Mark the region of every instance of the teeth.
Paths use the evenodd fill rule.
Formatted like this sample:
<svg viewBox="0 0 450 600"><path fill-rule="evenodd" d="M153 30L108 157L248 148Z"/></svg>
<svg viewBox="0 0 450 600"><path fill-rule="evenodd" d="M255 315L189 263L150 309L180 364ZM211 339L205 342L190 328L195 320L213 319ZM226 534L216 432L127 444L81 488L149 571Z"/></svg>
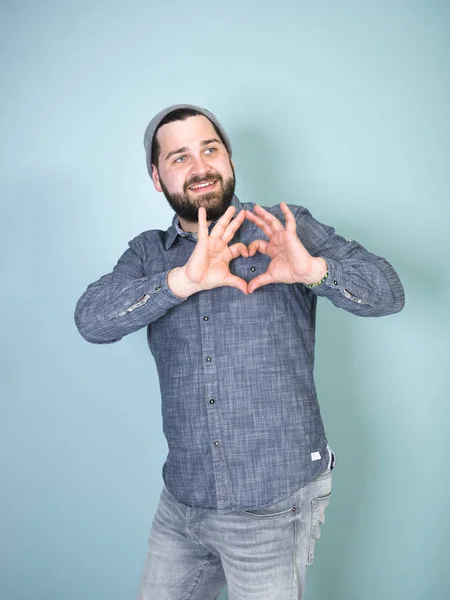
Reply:
<svg viewBox="0 0 450 600"><path fill-rule="evenodd" d="M207 182L205 183L193 186L191 186L191 189L197 189L209 186L216 182Z"/></svg>

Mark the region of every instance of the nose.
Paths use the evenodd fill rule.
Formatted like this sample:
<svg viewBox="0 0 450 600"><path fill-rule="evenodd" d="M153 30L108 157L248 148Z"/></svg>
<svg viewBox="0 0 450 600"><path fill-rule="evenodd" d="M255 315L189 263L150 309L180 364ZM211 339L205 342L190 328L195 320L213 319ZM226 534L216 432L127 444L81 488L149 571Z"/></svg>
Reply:
<svg viewBox="0 0 450 600"><path fill-rule="evenodd" d="M198 156L194 157L192 164L192 170L191 175L203 175L210 171L211 167L206 158L203 154L199 154Z"/></svg>

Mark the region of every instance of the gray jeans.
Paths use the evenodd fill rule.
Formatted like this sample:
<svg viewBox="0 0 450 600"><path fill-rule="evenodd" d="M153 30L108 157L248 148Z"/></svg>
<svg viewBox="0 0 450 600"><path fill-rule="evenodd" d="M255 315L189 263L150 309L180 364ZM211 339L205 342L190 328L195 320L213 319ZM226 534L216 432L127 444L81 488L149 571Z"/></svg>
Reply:
<svg viewBox="0 0 450 600"><path fill-rule="evenodd" d="M164 487L150 532L148 552L137 600L216 600L227 583L229 600L287 600L302 599L307 568L313 561L316 540L320 537L320 529L325 519L325 510L330 501L332 477L331 465L318 478L289 497L269 507L252 511L235 511L220 515L213 510L188 507L175 500Z"/></svg>

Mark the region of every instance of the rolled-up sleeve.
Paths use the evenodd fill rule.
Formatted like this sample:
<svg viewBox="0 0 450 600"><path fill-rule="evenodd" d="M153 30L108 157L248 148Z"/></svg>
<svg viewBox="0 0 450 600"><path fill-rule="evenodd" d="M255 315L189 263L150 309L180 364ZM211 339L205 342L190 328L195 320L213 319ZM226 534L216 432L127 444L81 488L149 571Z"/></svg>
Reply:
<svg viewBox="0 0 450 600"><path fill-rule="evenodd" d="M149 276L145 274L144 264L137 245L130 242L129 247L120 258L112 272L105 275L95 282L89 285L76 304L74 318L79 332L84 339L92 343L103 344L117 342L123 337L148 325L164 315L167 311L186 300L175 295L168 286L167 279L168 270L158 272Z"/></svg>
<svg viewBox="0 0 450 600"><path fill-rule="evenodd" d="M311 255L324 258L328 267L328 278L320 285L309 289L318 296L325 296L336 306L359 316L381 316L399 312L404 307L405 297L403 286L396 272L387 260L370 252L354 240L347 240L335 232L334 228L323 224L314 219L308 210L302 207L292 207L296 218L297 228L297 235Z"/></svg>

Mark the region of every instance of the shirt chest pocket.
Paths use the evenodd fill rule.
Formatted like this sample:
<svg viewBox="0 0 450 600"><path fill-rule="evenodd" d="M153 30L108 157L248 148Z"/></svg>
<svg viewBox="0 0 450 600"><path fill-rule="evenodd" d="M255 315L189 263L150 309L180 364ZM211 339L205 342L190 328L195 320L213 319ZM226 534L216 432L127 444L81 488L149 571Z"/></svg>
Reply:
<svg viewBox="0 0 450 600"><path fill-rule="evenodd" d="M230 323L241 324L262 324L270 322L279 321L283 318L283 299L286 292L286 284L269 284L259 288L247 296L237 289L232 289L224 315ZM235 275L243 279L248 283L257 276L265 272L270 261L270 257L257 253L254 257L236 259L230 263L230 271Z"/></svg>

